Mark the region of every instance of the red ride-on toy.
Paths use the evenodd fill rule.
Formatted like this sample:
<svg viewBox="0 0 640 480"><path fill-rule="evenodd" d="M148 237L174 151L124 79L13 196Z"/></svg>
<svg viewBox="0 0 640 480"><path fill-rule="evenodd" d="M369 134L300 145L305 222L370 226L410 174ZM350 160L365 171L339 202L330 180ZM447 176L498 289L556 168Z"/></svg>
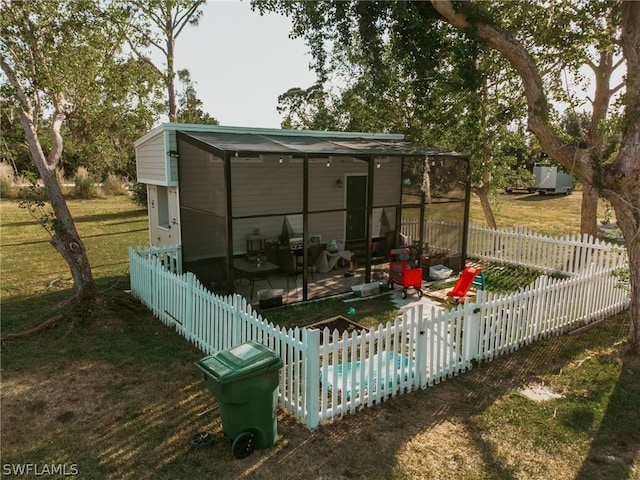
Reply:
<svg viewBox="0 0 640 480"><path fill-rule="evenodd" d="M403 287L401 293L402 299L406 298L408 288L414 288L419 299L423 294L422 287L422 269L418 263L418 255L415 255L416 260L412 260L411 248L399 248L390 250L389 285L389 289L393 289L393 285L397 284Z"/></svg>

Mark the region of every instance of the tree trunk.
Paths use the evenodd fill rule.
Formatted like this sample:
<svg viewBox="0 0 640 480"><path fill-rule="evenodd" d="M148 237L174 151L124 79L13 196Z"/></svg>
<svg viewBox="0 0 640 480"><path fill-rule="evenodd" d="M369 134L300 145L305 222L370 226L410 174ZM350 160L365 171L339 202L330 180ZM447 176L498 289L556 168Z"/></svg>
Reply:
<svg viewBox="0 0 640 480"><path fill-rule="evenodd" d="M625 106L622 137L617 156L613 162L604 168L604 195L611 203L616 214L616 220L623 234L628 254L631 286L630 311L631 320L629 341L636 350L640 352L640 187L640 115L640 2L626 1L622 3L621 16L621 45L627 65L626 91L623 100Z"/></svg>
<svg viewBox="0 0 640 480"><path fill-rule="evenodd" d="M479 182L479 186L472 186L471 191L479 197L487 225L492 229L497 229L497 224L494 216L489 197L491 189L492 176L489 170L486 166L488 165L488 148L484 148L485 152L483 155L483 166ZM485 116L483 112L483 124Z"/></svg>
<svg viewBox="0 0 640 480"><path fill-rule="evenodd" d="M582 193L581 216L581 233L590 235L596 239L598 231L597 224L597 209L599 196L596 188L584 183Z"/></svg>
<svg viewBox="0 0 640 480"><path fill-rule="evenodd" d="M599 64L590 63L595 77L595 92L592 104L592 113L587 135L591 157L594 164L600 162L604 148L604 134L600 125L606 120L612 94L610 83L613 70L613 52L604 50L600 55ZM597 211L599 195L596 188L584 183L581 212L581 233L596 237L598 232L597 223Z"/></svg>
<svg viewBox="0 0 640 480"><path fill-rule="evenodd" d="M174 55L175 57L175 39L173 35L173 27L171 16L171 12L168 12L168 16L166 21L167 43L167 69L166 76L168 95L168 116L170 122L175 122L177 118L177 106L175 86Z"/></svg>
<svg viewBox="0 0 640 480"><path fill-rule="evenodd" d="M94 297L96 292L95 284L85 248L78 234L72 217L55 175L55 167L48 164L46 160L36 131L29 114L21 110L21 120L26 136L32 159L44 183L47 194L55 215L54 223L52 227L53 232L50 242L69 265L74 282L74 299L82 300ZM55 129L56 121L52 127L52 134L56 150L61 150L62 146L58 142Z"/></svg>
<svg viewBox="0 0 640 480"><path fill-rule="evenodd" d="M472 192L477 195L480 200L481 206L488 226L492 229L497 229L497 224L492 209L489 197L489 184L484 184L480 187L472 187Z"/></svg>
<svg viewBox="0 0 640 480"><path fill-rule="evenodd" d="M623 234L628 255L630 279L631 290L630 307L630 314L631 320L630 324L629 341L638 351L640 349L640 311L640 225L638 212L640 209L640 194L635 194L636 198L634 204L628 203L626 199L616 195L610 198L611 203L616 215L617 222ZM637 186L640 181L640 170L638 167L635 172L636 184L635 189L640 190ZM638 148L640 152L640 144Z"/></svg>

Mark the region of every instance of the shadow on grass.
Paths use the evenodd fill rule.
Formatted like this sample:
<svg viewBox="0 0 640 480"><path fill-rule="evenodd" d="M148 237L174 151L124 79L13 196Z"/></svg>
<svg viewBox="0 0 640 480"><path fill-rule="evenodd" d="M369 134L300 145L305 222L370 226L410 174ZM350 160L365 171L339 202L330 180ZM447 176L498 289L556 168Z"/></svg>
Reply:
<svg viewBox="0 0 640 480"><path fill-rule="evenodd" d="M89 223L98 222L96 223L108 222L112 220L127 220L122 222L109 223L110 225L127 224L131 223L133 221L147 221L147 211L143 209L135 209L133 210L119 211L110 213L106 213L87 215L77 215L73 217L75 223ZM39 226L39 222L35 218L29 221L7 222L3 223L3 228L21 228L33 226Z"/></svg>
<svg viewBox="0 0 640 480"><path fill-rule="evenodd" d="M45 292L41 290L35 294L27 295L12 295L2 299L2 314L0 318L3 333L15 333L30 329L57 314L69 314L68 306L73 298L72 282L70 273L64 271L65 281L52 282ZM130 289L129 265L127 261L98 264L93 266L94 278L98 296L113 295ZM123 274L102 276L98 273L102 270L112 270L115 268L120 269ZM88 312L87 317L94 313Z"/></svg>
<svg viewBox="0 0 640 480"><path fill-rule="evenodd" d="M621 374L609 399L604 417L591 443L591 447L580 469L575 478L580 480L609 478L624 479L634 477L634 461L640 451L640 421L638 417L640 406L640 383L637 378L640 373L640 357L636 354L625 352L622 356ZM635 464L636 474L639 466Z"/></svg>
<svg viewBox="0 0 640 480"><path fill-rule="evenodd" d="M1 321L3 333L13 333L31 328L53 316L60 313L64 313L64 304L72 299L72 292L68 289L54 289L50 293L45 294L12 296L2 300L2 312Z"/></svg>
<svg viewBox="0 0 640 480"><path fill-rule="evenodd" d="M551 464L563 461L571 443L562 437L549 439L554 448L530 465L526 460L529 431L517 429L517 420L507 408L504 419L492 415L493 408L507 400L520 398L516 391L528 383L562 371L573 362L595 351L608 349L621 338L620 318L614 317L593 330L577 336L553 338L490 362L452 379L411 394L399 396L310 432L302 425L281 412L278 426L280 437L276 444L243 460L234 459L216 411L200 415L216 403L192 363L204 356L124 293L119 293L71 334L55 330L8 346L3 352L3 435L13 441L2 445L3 462L77 463L80 478L139 479L209 478L214 479L371 479L423 478L508 479L527 477L554 478ZM639 395L637 358L625 358L623 372L608 399L607 412L586 448L559 478L593 478L609 475L608 464L593 461L609 454L626 459L621 473L628 476L638 449L637 399ZM189 436L203 430L214 434L214 444L208 447L194 448L189 445ZM500 444L500 434L510 433L511 444Z"/></svg>
<svg viewBox="0 0 640 480"><path fill-rule="evenodd" d="M525 194L516 198L516 201L521 202L543 202L552 200L557 199L561 199L567 196L563 193L553 194L545 194L541 195L536 193L534 194Z"/></svg>
<svg viewBox="0 0 640 480"><path fill-rule="evenodd" d="M83 244L86 239L96 238L107 237L112 237L118 235L129 235L133 233L138 232L148 231L148 228L139 228L135 229L129 229L125 231L111 232L87 235L80 235ZM50 238L45 238L40 240L26 241L22 240L18 242L14 243L3 243L2 246L3 248L12 247L21 247L26 245L51 244Z"/></svg>
<svg viewBox="0 0 640 480"><path fill-rule="evenodd" d="M112 479L156 478L154 473L181 453L189 450L187 433L194 429L206 392L200 388L199 377L193 365L201 353L151 316L147 310L123 292L97 302L95 310L71 326L67 323L28 338L5 342L3 346L2 434L11 441L2 443L3 465L37 464L41 465L65 465L68 471L75 469L79 478Z"/></svg>
<svg viewBox="0 0 640 480"><path fill-rule="evenodd" d="M584 465L600 443L620 455L617 445L626 442L624 474L629 476L634 457L638 453L636 409L633 400L639 386L631 371L620 377L612 394L608 389L609 382L595 382L596 396L619 416L613 423L608 413L596 432L591 431L592 418L588 412L573 410L568 426L561 415L556 417L546 404L539 405L516 392L524 386L574 367L578 359L601 349L606 350L620 338L619 319L613 318L611 324L579 336L554 338L485 364L456 378L411 394L397 397L310 432L287 417L282 418L280 425L281 438L276 445L241 462L232 460L226 442L213 449L215 462L210 471L217 478L300 478L382 478L422 478L513 479L528 476L535 478L618 478L608 465L595 464L592 477L583 475ZM192 461L194 452L177 458L162 471L157 472L157 478L171 478L172 473L181 473L184 464ZM541 422L526 417L531 410L546 418ZM627 396L619 400L625 405L615 405L618 392L625 392ZM615 439L619 431L633 433L625 439ZM574 439L582 441L582 449L575 452ZM496 408L503 408L502 416L493 416ZM564 400L559 400L555 405L561 410ZM531 420L535 426L534 430L527 429ZM568 407L573 408L573 400L567 400ZM620 425L625 422L628 426L620 431Z"/></svg>
<svg viewBox="0 0 640 480"><path fill-rule="evenodd" d="M77 223L95 223L99 224L103 223L107 223L113 220L118 220L131 219L127 222L108 223L111 225L118 224L131 223L131 221L146 221L147 217L147 210L141 209L132 209L134 210L118 211L118 212L94 214L88 215L80 215L74 216L74 221Z"/></svg>

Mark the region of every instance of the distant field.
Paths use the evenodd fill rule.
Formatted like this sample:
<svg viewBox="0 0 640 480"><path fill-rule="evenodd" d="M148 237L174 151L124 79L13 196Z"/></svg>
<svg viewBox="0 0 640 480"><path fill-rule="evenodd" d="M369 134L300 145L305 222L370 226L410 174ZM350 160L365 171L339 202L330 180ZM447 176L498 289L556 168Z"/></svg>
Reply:
<svg viewBox="0 0 640 480"><path fill-rule="evenodd" d="M582 197L582 193L579 189L571 195L544 195L520 193L498 193L493 200L493 208L498 228L507 228L519 226L526 227L544 234L554 236L563 236L569 234L576 234L580 232L580 216ZM478 224L487 225L478 197L474 195L471 198L470 219ZM606 221L608 213L605 202L600 200L598 211L598 223ZM613 216L613 211L608 215ZM615 217L608 220L614 221Z"/></svg>

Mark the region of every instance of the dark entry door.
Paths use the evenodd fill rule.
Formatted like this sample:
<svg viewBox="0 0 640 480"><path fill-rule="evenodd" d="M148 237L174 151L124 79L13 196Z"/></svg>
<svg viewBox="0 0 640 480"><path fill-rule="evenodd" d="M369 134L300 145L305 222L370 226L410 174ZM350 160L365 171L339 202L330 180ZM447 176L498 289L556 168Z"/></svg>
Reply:
<svg viewBox="0 0 640 480"><path fill-rule="evenodd" d="M367 234L367 217L366 213L367 193L367 175L351 175L347 176L346 205L347 210L346 225L346 240L357 240L366 238Z"/></svg>

